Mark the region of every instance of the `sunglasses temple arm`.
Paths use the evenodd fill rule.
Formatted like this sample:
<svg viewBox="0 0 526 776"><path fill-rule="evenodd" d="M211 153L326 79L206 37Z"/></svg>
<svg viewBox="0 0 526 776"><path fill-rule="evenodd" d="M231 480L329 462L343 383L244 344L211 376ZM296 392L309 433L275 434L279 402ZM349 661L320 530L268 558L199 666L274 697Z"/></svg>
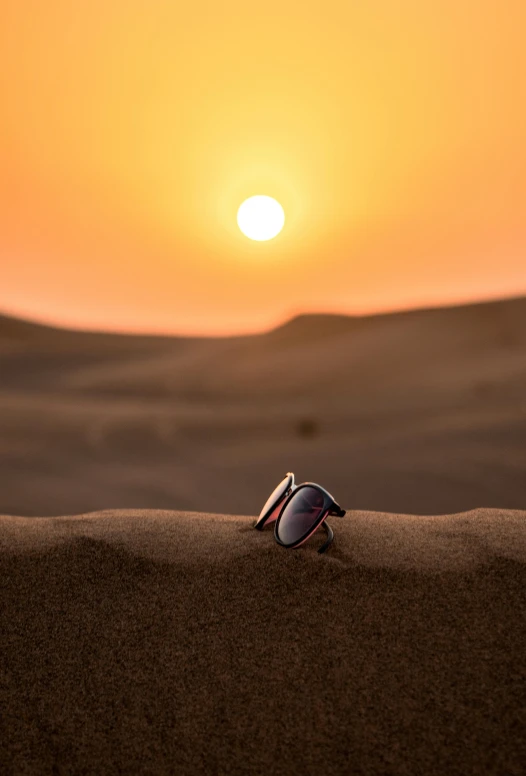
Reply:
<svg viewBox="0 0 526 776"><path fill-rule="evenodd" d="M324 521L323 523L323 527L327 534L328 538L326 542L318 549L318 553L322 553L326 551L329 547L334 539L334 535L332 530L330 526Z"/></svg>

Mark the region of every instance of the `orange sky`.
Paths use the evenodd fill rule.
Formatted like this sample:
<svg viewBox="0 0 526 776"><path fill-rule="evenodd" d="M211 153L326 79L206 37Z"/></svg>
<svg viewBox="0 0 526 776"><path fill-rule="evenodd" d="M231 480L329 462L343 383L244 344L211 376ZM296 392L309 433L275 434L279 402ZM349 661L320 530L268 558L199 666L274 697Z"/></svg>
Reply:
<svg viewBox="0 0 526 776"><path fill-rule="evenodd" d="M271 0L255 3L236 0L0 0L0 310L66 325L145 331L216 333L260 330L298 311L364 312L526 293L526 2L522 0L316 0ZM237 206L252 193L276 196L286 211L285 229L276 239L258 244L245 238L236 225Z"/></svg>

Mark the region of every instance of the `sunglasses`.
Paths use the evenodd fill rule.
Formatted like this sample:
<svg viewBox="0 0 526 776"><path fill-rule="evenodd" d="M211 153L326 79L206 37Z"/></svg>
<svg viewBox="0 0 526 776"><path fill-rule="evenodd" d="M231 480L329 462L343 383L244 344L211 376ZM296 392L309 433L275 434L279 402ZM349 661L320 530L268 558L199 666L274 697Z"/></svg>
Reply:
<svg viewBox="0 0 526 776"><path fill-rule="evenodd" d="M269 496L254 526L258 530L262 530L268 524L276 520L274 535L277 543L286 548L297 548L310 538L321 525L329 537L326 542L319 548L318 552L322 553L326 551L334 539L333 531L325 521L329 515L343 517L346 513L334 499L330 493L320 486L314 483L304 483L296 486L293 472L288 472L284 478Z"/></svg>

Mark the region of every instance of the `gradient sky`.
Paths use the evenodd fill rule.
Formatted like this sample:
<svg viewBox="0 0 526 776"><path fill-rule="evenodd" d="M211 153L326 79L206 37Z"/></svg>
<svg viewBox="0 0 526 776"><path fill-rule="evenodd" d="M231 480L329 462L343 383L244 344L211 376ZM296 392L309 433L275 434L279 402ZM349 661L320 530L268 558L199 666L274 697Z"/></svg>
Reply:
<svg viewBox="0 0 526 776"><path fill-rule="evenodd" d="M225 0L1 0L0 13L0 310L65 325L116 330L215 333L258 330L300 311L368 312L526 293L526 2L522 0L316 0L271 0L256 3ZM267 194L280 200L287 216L284 231L271 242L255 243L243 236L235 223L239 203L252 194Z"/></svg>

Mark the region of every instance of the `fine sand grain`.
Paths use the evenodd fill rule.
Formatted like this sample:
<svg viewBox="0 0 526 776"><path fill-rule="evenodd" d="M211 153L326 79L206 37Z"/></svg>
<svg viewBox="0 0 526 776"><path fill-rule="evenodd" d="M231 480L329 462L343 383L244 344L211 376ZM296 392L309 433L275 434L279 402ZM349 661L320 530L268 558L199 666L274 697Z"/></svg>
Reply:
<svg viewBox="0 0 526 776"><path fill-rule="evenodd" d="M295 552L277 546L270 528L260 534L252 528L254 517L159 511L111 511L61 518L0 517L0 773L5 774L416 774L523 776L526 759L526 512L486 509L444 516L414 516L352 511L342 520L332 519L336 542L324 556L315 551L325 538L321 534Z"/></svg>

